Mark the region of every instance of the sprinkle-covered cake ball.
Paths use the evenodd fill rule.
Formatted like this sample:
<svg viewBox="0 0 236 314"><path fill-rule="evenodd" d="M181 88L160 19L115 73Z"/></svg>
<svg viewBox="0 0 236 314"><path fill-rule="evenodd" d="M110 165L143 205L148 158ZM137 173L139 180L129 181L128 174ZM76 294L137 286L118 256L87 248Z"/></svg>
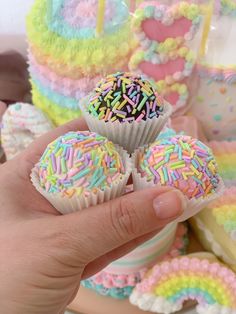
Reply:
<svg viewBox="0 0 236 314"><path fill-rule="evenodd" d="M45 151L39 162L38 166L39 179L41 187L49 193L59 193L63 196L70 197L74 195L81 196L79 195L87 196L92 192L96 193L97 190L102 190L113 185L113 183L117 182L123 178L125 171L121 158L114 145L104 137L97 134L86 131L84 132L81 131L77 132L70 132L60 137L49 145Z"/></svg>
<svg viewBox="0 0 236 314"><path fill-rule="evenodd" d="M108 76L99 83L96 87L89 100L88 111L89 113L100 120L113 122L117 121L122 122L131 122L135 121L138 122L156 117L157 118L161 115L163 115L164 105L164 100L157 92L150 82L139 76L128 73L119 72Z"/></svg>
<svg viewBox="0 0 236 314"><path fill-rule="evenodd" d="M141 175L141 176L146 178L147 182L153 181L156 184L166 185L174 187L182 191L185 196L189 199L209 196L215 192L219 184L220 180L217 170L217 165L214 157L210 149L200 141L187 136L179 135L168 138L159 140L147 147L143 152L139 152L138 159L138 171Z"/></svg>

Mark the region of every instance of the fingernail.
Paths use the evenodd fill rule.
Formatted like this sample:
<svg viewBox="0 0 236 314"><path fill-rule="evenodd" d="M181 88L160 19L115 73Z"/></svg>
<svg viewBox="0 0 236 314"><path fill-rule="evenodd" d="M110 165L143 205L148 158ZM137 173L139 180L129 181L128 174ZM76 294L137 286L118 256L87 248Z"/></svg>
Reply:
<svg viewBox="0 0 236 314"><path fill-rule="evenodd" d="M158 197L154 199L153 204L154 209L156 214L158 218L162 220L174 218L180 216L186 208L187 204L185 199L183 195L180 191L176 190L173 190L159 195Z"/></svg>

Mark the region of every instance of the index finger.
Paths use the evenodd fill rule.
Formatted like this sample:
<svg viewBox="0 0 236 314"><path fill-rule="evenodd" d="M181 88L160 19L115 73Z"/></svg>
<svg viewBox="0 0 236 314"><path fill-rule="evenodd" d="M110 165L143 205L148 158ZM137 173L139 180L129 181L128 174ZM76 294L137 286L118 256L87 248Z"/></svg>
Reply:
<svg viewBox="0 0 236 314"><path fill-rule="evenodd" d="M71 131L83 131L88 130L88 126L83 118L81 118L69 122L57 128L56 128L40 137L33 142L24 152L22 155L22 157L29 159L28 157L30 157L30 163L31 161L33 165L39 160L42 155L48 144L55 140L58 137L67 133Z"/></svg>

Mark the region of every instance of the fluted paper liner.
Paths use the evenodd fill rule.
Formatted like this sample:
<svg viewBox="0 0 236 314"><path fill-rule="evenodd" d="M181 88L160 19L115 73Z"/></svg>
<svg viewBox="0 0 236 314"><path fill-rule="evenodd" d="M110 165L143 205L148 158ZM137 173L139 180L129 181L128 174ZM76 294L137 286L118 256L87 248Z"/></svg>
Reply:
<svg viewBox="0 0 236 314"><path fill-rule="evenodd" d="M144 145L151 143L156 140L157 137L162 130L171 115L172 111L172 107L169 103L165 102L163 114L158 117L137 122L136 121L130 122L122 122L117 121L113 122L110 121L106 122L95 117L87 112L87 104L89 100L89 96L81 101L80 105L82 112L90 130L106 137L111 141L121 146L130 153L133 153L135 149Z"/></svg>
<svg viewBox="0 0 236 314"><path fill-rule="evenodd" d="M220 177L220 181L218 185L217 189L215 193L208 196L197 198L188 199L182 192L183 198L186 202L186 208L181 216L177 218L175 222L182 222L194 216L207 206L210 203L222 195L223 195L225 187L223 181ZM133 168L132 175L133 179L134 191L141 190L145 188L158 187L162 187L164 186L160 184L156 184L152 181L147 182L146 177L141 176L137 169L138 161L138 153L143 153L146 147L146 146L135 151L132 157Z"/></svg>
<svg viewBox="0 0 236 314"><path fill-rule="evenodd" d="M82 193L79 197L75 195L70 198L66 197L62 197L60 193L55 194L46 192L40 185L39 177L38 175L37 164L32 170L31 175L31 179L32 183L39 193L43 195L61 214L67 214L81 210L99 204L106 202L120 196L124 193L127 182L132 171L132 165L131 160L127 152L120 147L116 145L115 146L121 157L122 161L124 165L125 173L120 181L117 180L116 182L112 183L111 187L106 188L104 191L98 189L96 193L91 192L88 196L84 196Z"/></svg>

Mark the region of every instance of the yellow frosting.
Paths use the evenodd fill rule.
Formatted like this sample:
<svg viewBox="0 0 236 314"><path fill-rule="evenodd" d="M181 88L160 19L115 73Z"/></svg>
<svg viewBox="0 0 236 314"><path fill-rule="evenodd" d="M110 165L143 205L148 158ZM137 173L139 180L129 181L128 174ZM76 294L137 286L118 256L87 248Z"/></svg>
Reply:
<svg viewBox="0 0 236 314"><path fill-rule="evenodd" d="M136 42L133 38L130 28L130 18L115 33L108 34L104 33L101 37L97 38L79 39L73 39L67 40L59 35L49 30L46 23L47 7L47 0L36 0L34 5L27 19L27 28L29 41L34 50L37 50L37 55L45 61L48 57L55 62L50 64L51 69L52 68L69 64L72 69L82 69L84 75L89 75L108 70L121 61L132 52L136 45Z"/></svg>
<svg viewBox="0 0 236 314"><path fill-rule="evenodd" d="M68 110L66 107L65 109L50 101L39 92L37 88L33 83L32 85L32 97L34 105L42 110L50 119L53 123L57 126L61 125L69 121L79 117L81 116L81 113L79 109L75 111L76 110Z"/></svg>

